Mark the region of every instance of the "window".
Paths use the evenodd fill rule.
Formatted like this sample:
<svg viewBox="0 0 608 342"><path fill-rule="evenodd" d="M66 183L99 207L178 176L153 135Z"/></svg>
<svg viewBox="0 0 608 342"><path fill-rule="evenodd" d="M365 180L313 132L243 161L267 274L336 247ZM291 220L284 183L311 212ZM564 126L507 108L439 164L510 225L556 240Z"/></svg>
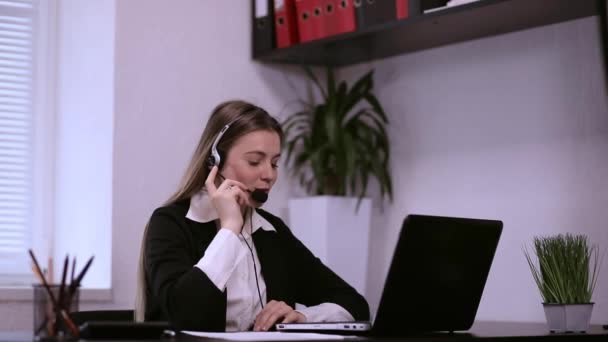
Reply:
<svg viewBox="0 0 608 342"><path fill-rule="evenodd" d="M0 0L0 284L15 284L31 283L31 271L27 249L39 245L33 236L48 236L48 233L37 234L37 227L41 221L52 222L43 218L44 212L40 210L41 196L47 196L42 175L46 173L49 156L42 153L41 148L47 149L41 138L49 135L44 115L52 113L47 103L48 93L44 82L48 81L48 65L52 60L48 54L48 31L39 28L49 24L49 0ZM36 249L43 252L40 262L44 265L48 251L48 247Z"/></svg>

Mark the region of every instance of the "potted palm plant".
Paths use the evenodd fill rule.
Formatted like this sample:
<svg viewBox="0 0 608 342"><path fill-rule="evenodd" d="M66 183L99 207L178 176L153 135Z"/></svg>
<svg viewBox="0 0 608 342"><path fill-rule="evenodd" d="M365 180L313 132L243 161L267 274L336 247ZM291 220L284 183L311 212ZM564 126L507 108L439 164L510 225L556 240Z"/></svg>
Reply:
<svg viewBox="0 0 608 342"><path fill-rule="evenodd" d="M296 235L331 268L363 294L365 288L369 233L371 222L371 200L366 197L370 178L377 181L382 199L392 199L392 185L389 169L390 148L386 128L388 120L384 110L373 92L373 70L367 73L350 85L345 81L336 81L332 68L327 68L324 85L309 68L305 68L306 74L320 96L320 101L316 101L314 96L299 101L301 109L288 117L283 123L286 139L286 164L310 197L289 200L289 214L291 227Z"/></svg>
<svg viewBox="0 0 608 342"><path fill-rule="evenodd" d="M590 320L593 307L592 296L596 283L601 261L598 257L598 247L589 245L586 235L560 234L556 236L542 237L534 237L534 251L537 258L537 264L533 260L528 251L524 250L527 261L529 265L535 282L541 294L548 327L551 332L583 332L587 330Z"/></svg>

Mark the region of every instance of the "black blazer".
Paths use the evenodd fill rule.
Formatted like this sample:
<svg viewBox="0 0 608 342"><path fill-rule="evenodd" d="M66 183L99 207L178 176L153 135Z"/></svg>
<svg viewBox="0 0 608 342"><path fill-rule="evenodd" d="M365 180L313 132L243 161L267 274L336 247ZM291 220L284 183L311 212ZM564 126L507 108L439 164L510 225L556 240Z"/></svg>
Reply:
<svg viewBox="0 0 608 342"><path fill-rule="evenodd" d="M145 239L146 308L145 319L170 321L177 329L188 330L224 331L226 324L226 311L227 295L215 286L203 271L194 266L201 258L218 231L214 222L201 223L185 218L189 207L189 199L167 206L156 209L151 217ZM336 303L345 309L357 320L369 320L369 308L365 299L353 288L328 268L299 241L281 219L261 209L257 209L258 213L274 226L276 232L259 229L252 236L261 266L261 272L267 286L267 300L283 301L294 308L295 302L308 306L317 305L324 302Z"/></svg>

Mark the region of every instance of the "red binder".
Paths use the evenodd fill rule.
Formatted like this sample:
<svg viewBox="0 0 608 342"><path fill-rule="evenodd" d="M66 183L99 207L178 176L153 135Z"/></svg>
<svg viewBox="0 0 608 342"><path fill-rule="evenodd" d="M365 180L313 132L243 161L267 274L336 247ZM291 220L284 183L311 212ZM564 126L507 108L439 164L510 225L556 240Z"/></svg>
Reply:
<svg viewBox="0 0 608 342"><path fill-rule="evenodd" d="M320 39L325 37L329 35L325 12L325 4L326 0L312 0L311 22L313 29L313 39Z"/></svg>
<svg viewBox="0 0 608 342"><path fill-rule="evenodd" d="M328 37L329 36L355 31L356 27L355 12L353 0L325 0L325 24Z"/></svg>
<svg viewBox="0 0 608 342"><path fill-rule="evenodd" d="M295 4L294 0L274 0L275 8L274 7L276 44L277 48L284 48L298 43L298 29Z"/></svg>
<svg viewBox="0 0 608 342"><path fill-rule="evenodd" d="M295 0L296 7L297 23L297 29L300 42L305 42L310 41L316 39L313 25L312 20L312 12L314 5L314 0Z"/></svg>
<svg viewBox="0 0 608 342"><path fill-rule="evenodd" d="M409 0L396 0L397 12L397 18L400 19L404 19L409 17Z"/></svg>

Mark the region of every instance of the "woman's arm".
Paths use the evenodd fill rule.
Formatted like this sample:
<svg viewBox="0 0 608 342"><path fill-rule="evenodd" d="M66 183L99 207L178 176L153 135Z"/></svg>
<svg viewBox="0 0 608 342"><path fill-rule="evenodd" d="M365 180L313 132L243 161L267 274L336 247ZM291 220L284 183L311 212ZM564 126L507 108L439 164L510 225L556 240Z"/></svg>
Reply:
<svg viewBox="0 0 608 342"><path fill-rule="evenodd" d="M172 214L161 210L156 211L151 217L146 237L145 266L148 285L152 295L157 298L163 312L170 322L180 329L215 331L225 331L226 302L226 293L218 288L200 268L194 266L198 260L193 260L192 253L185 227L181 226Z"/></svg>
<svg viewBox="0 0 608 342"><path fill-rule="evenodd" d="M274 216L270 217L265 213L266 218L272 220L273 225L281 231L287 246L284 250L287 251L290 264L291 279L290 283L294 288L294 298L296 302L311 307L325 303L334 303L347 311L356 320L369 320L369 306L364 297L326 266L305 246L298 240L280 218ZM348 317L334 306L325 304L309 311L310 318L316 320L331 320L335 317L344 318ZM308 310L301 310L306 315Z"/></svg>
<svg viewBox="0 0 608 342"><path fill-rule="evenodd" d="M292 268L295 276L300 278L297 284L297 295L296 302L310 307L302 311L307 317L307 319L316 321L335 320L345 320L348 316L333 305L328 305L325 303L333 303L346 310L355 320L360 321L369 320L369 307L367 302L363 296L359 294L356 290L326 266L305 247L295 236L291 235L293 240L293 253L296 267Z"/></svg>

